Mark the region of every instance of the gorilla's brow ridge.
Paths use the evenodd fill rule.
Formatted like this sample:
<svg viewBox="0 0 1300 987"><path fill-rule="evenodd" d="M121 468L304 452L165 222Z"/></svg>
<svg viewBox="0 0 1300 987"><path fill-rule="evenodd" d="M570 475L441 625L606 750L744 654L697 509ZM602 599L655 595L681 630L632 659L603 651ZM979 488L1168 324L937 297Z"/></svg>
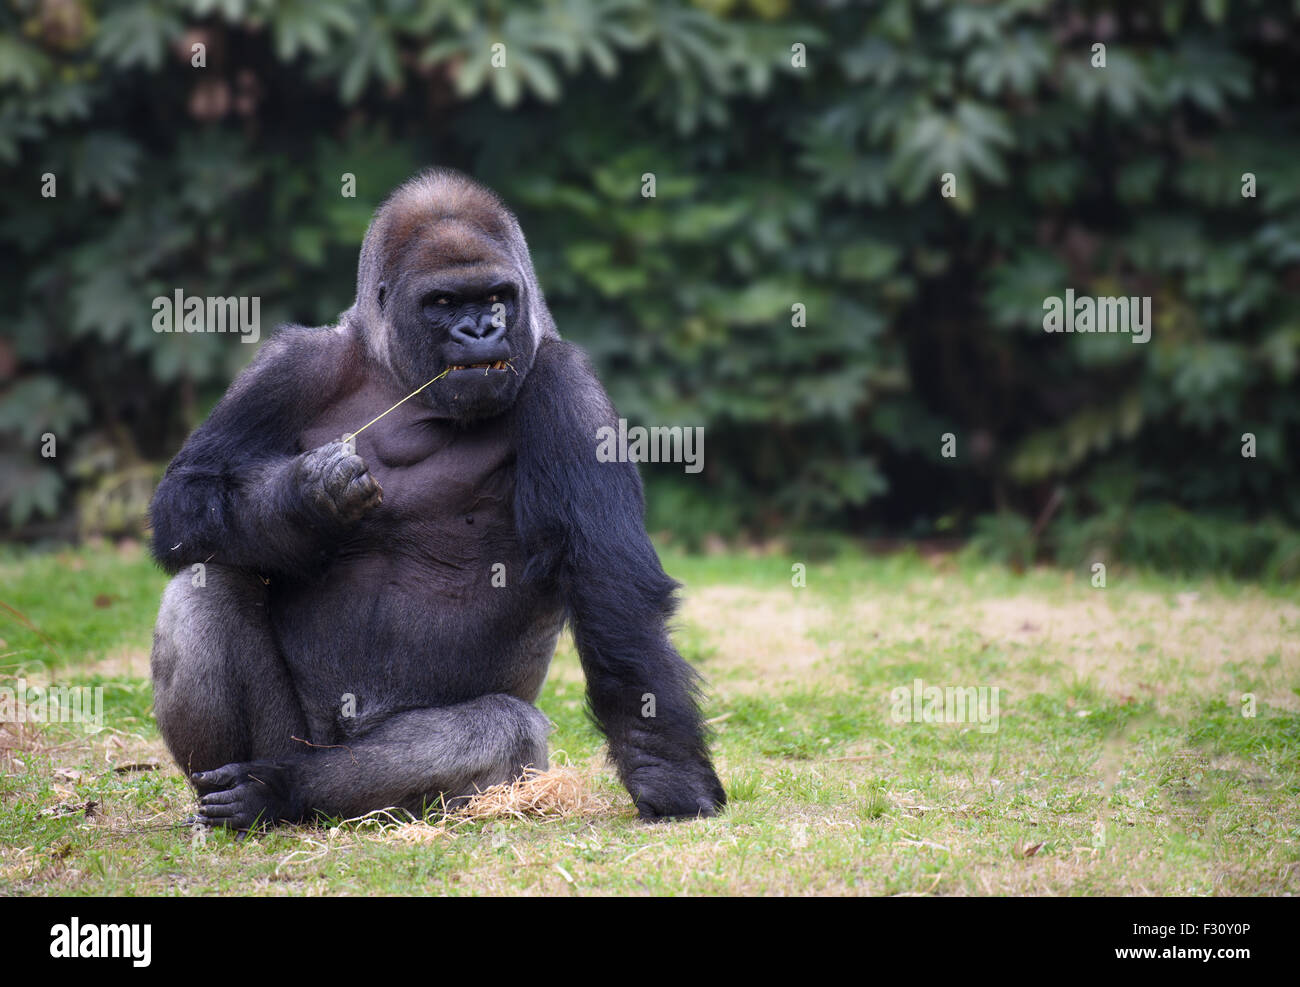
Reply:
<svg viewBox="0 0 1300 987"><path fill-rule="evenodd" d="M449 222L484 240L517 270L519 264L511 249L511 240L501 232L495 231L469 217L453 212L444 212L431 216L404 216L398 228L390 230L390 236L395 242L385 259L388 264L399 263L426 242L436 236L438 227ZM485 245L466 243L462 237L453 237L450 245L455 253L467 252ZM480 257L470 261L458 259L450 263L479 263L488 258Z"/></svg>

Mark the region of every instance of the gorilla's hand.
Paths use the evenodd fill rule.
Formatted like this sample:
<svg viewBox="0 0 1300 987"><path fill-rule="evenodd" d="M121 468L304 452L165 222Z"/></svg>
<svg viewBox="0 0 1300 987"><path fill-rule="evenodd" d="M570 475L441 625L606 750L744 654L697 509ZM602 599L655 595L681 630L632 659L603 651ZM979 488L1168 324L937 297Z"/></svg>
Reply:
<svg viewBox="0 0 1300 987"><path fill-rule="evenodd" d="M726 805L726 794L711 764L706 760L683 762L652 761L641 763L626 774L625 783L643 820L692 818L715 815Z"/></svg>
<svg viewBox="0 0 1300 987"><path fill-rule="evenodd" d="M216 769L191 775L191 780L200 796L196 821L207 826L226 827L242 831L269 826L281 821L297 822L303 817L303 812L290 781L290 772L283 766L266 760L229 764Z"/></svg>
<svg viewBox="0 0 1300 987"><path fill-rule="evenodd" d="M382 502L382 488L370 473L364 460L342 441L334 441L300 455L297 466L297 480L304 500L323 516L345 522L356 521Z"/></svg>

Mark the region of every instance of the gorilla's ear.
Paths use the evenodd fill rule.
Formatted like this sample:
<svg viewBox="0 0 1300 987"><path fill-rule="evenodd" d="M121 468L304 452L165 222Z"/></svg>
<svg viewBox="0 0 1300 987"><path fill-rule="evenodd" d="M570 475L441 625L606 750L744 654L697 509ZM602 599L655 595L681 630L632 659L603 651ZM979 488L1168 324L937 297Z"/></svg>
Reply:
<svg viewBox="0 0 1300 987"><path fill-rule="evenodd" d="M380 308L382 309L384 305L386 294L386 281L380 281L377 292L377 302Z"/></svg>

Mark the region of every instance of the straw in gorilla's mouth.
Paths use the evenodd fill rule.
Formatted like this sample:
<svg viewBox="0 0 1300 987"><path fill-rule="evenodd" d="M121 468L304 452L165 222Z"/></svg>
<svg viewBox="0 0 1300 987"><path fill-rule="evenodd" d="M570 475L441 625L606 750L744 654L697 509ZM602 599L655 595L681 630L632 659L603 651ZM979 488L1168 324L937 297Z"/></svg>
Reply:
<svg viewBox="0 0 1300 987"><path fill-rule="evenodd" d="M468 365L449 365L449 371L457 371L469 369L480 369L486 372L494 371L503 371L508 368L514 370L506 360L499 360L498 361L487 363L476 363Z"/></svg>

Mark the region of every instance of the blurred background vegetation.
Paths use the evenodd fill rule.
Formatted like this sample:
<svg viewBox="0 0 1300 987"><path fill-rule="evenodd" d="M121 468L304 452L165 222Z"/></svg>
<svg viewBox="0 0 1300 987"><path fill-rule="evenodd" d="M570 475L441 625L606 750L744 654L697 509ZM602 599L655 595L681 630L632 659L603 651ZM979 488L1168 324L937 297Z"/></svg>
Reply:
<svg viewBox="0 0 1300 987"><path fill-rule="evenodd" d="M1096 559L1275 578L1300 575L1300 389L1300 52L1295 3L1210 0L1096 3L792 2L785 0L523 0L475 4L438 0L0 0L0 303L0 526L17 541L138 532L159 471L254 350L228 335L155 335L150 301L161 294L260 296L264 339L275 323L330 324L351 303L357 253L372 209L394 185L429 163L457 166L499 190L520 215L560 331L591 352L621 412L635 423L706 425L705 472L646 464L651 525L691 545L706 537L960 539L1017 565L1043 558L1080 566ZM1043 333L1043 300L1073 287L1079 294L1152 296L1152 339ZM956 175L956 198L939 196L942 173ZM57 199L41 197L43 174L57 176ZM57 457L41 458L43 434L57 436ZM656 198L641 197L643 174L656 175ZM356 198L340 195L344 173L356 175ZM1092 67L1093 44L1106 44L1106 67ZM954 434L957 456L941 456L944 432ZM1257 196L1242 197L1245 172L1256 176ZM488 62L496 42L505 44L505 67ZM206 67L192 66L193 44L205 45ZM792 326L792 306L806 306L806 326ZM1242 457L1245 432L1255 435L1255 458Z"/></svg>

